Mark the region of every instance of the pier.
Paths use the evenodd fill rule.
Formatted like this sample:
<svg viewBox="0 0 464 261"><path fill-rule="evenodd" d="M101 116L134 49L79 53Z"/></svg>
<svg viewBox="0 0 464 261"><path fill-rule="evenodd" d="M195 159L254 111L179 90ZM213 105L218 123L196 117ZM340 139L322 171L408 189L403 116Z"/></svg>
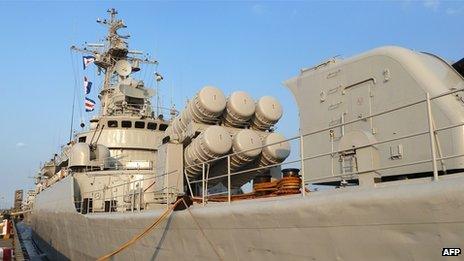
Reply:
<svg viewBox="0 0 464 261"><path fill-rule="evenodd" d="M43 260L42 257L35 247L31 239L30 234L30 229L20 220L15 218L14 215L4 214L2 221L1 219L0 251L0 259L6 261L15 260L19 261L28 260Z"/></svg>
<svg viewBox="0 0 464 261"><path fill-rule="evenodd" d="M0 258L2 258L2 260L14 260L12 256L13 243L13 239L11 238L5 238L1 237L0 240Z"/></svg>

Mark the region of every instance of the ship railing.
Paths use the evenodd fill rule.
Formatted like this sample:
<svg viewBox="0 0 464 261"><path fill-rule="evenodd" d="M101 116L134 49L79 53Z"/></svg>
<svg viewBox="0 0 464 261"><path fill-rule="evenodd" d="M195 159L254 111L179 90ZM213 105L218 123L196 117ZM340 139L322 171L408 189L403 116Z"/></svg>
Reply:
<svg viewBox="0 0 464 261"><path fill-rule="evenodd" d="M132 160L122 161L117 159L118 155L114 156L115 155L102 159L93 161L94 165L90 166L85 166L84 171L86 172L99 171L97 170L104 171L127 170L131 170L138 171L142 170L153 171L155 167L154 165L154 161L144 160Z"/></svg>
<svg viewBox="0 0 464 261"><path fill-rule="evenodd" d="M156 117L160 117L158 116L162 115L163 119L167 119L169 120L174 118L179 115L179 111L175 108L174 107L168 108L170 107L156 106L155 109Z"/></svg>
<svg viewBox="0 0 464 261"><path fill-rule="evenodd" d="M168 116L170 116L166 118L169 119L176 117L179 113L180 112L173 107L170 108L161 106L156 106L155 109L154 113L156 113L156 117L160 116L158 115L163 115L163 117ZM122 113L126 112L139 111L143 109L143 104L137 103L126 103L125 105L128 107L122 107Z"/></svg>
<svg viewBox="0 0 464 261"><path fill-rule="evenodd" d="M147 177L139 178L134 180L123 182L110 186L105 186L102 188L81 192L80 199L75 201L76 210L83 214L99 212L128 212L141 211L148 208L152 204L164 205L167 207L179 196L183 194L179 185L169 185L169 177L175 174L177 179L182 170L175 170L155 175L152 173ZM112 182L110 176L108 183ZM97 202L99 205L95 205Z"/></svg>
<svg viewBox="0 0 464 261"><path fill-rule="evenodd" d="M217 195L223 195L227 194L227 201L230 205L232 194L231 180L234 176L250 172L264 171L278 166L282 166L300 164L301 188L301 195L305 196L307 192L307 186L315 183L319 183L337 178L341 181L348 179L354 179L365 173L375 173L381 176L380 171L381 171L427 163L432 163L432 173L433 181L439 181L438 161L440 162L442 171L446 172L445 160L464 157L464 154L444 155L439 150L438 138L437 134L440 132L464 126L464 122L449 125L437 128L434 123L431 104L433 100L446 96L455 94L459 92L463 92L464 88L459 89L454 89L431 97L430 93L425 93L425 98L412 102L355 119L305 133L300 132L300 134L282 141L256 147L251 149L240 151L198 163L184 166L184 172L189 190L193 192L193 197L201 201L204 206L207 202L209 197ZM413 133L394 138L371 142L358 146L353 146L350 150L355 150L412 138L420 136L427 136L430 153L430 158L398 164L379 167L361 171L353 171L330 175L318 178L313 178L305 176L305 162L322 157L340 155L347 150L333 150L315 155L306 156L304 148L310 137L325 132L334 130L338 128L343 128L348 125L407 109L425 103L426 107L425 111L427 122L427 128L426 130ZM291 141L298 141L299 145L299 157L295 160L287 160L284 162L261 167L251 168L232 172L230 162L232 156L246 152ZM227 164L227 172L217 176L209 177L208 167L220 160L226 160ZM227 179L227 187L225 191L212 194L208 194L208 184L212 181L216 181L219 179ZM201 166L202 172L200 177L194 180L190 180L186 169ZM198 193L194 194L191 186L198 186Z"/></svg>

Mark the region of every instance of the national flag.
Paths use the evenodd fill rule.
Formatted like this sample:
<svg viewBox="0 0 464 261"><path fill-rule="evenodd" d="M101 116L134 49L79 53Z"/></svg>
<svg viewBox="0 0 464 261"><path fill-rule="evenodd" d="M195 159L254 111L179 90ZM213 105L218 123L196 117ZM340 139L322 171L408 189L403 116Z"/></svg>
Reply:
<svg viewBox="0 0 464 261"><path fill-rule="evenodd" d="M84 90L86 95L90 93L92 85L92 82L89 81L85 75L84 77Z"/></svg>
<svg viewBox="0 0 464 261"><path fill-rule="evenodd" d="M89 112L94 110L95 102L95 101L89 98L85 97L85 108L86 112Z"/></svg>
<svg viewBox="0 0 464 261"><path fill-rule="evenodd" d="M95 61L95 57L93 56L83 56L83 69L85 70L88 66L89 65Z"/></svg>

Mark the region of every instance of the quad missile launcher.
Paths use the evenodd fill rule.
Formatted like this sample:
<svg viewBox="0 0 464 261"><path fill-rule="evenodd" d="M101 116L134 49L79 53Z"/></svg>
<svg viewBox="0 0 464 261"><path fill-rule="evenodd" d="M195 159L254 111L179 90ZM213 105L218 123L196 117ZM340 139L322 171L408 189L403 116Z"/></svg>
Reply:
<svg viewBox="0 0 464 261"><path fill-rule="evenodd" d="M205 174L209 177L221 176L227 173L227 163L231 171L254 167L259 168L283 162L289 156L290 146L283 136L273 132L272 128L282 116L282 108L280 104L275 98L268 96L262 97L255 103L248 93L241 91L236 91L226 98L220 89L212 86L204 86L187 104L185 109L174 119L172 124L166 131L165 141L177 144L181 143L184 148L184 162L187 174L193 179L200 178ZM276 166L273 170L266 169L234 177L231 181L233 187L239 187L251 180L257 175L264 172L280 172L280 168ZM229 163L225 162L226 159L211 161L232 152ZM182 157L182 155L170 155L162 157ZM216 180L216 182L225 182L225 180ZM201 165L206 162L206 166Z"/></svg>

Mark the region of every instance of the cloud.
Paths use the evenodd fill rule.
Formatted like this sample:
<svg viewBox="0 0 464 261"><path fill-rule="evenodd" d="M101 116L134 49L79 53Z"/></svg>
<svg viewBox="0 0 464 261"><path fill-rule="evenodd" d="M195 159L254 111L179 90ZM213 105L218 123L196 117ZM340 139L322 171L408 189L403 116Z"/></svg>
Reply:
<svg viewBox="0 0 464 261"><path fill-rule="evenodd" d="M439 7L443 6L442 2L445 6L440 10L446 13L448 15L456 15L464 13L464 6L449 6L449 2L444 2L440 0L422 0L422 4L424 8L437 12L439 8ZM413 1L411 0L404 0L403 2L405 5L410 3Z"/></svg>
<svg viewBox="0 0 464 261"><path fill-rule="evenodd" d="M26 144L22 142L18 142L17 144L16 142L16 147L22 147L26 146Z"/></svg>
<svg viewBox="0 0 464 261"><path fill-rule="evenodd" d="M423 3L423 4L425 8L430 9L434 11L437 11L440 4L440 0L424 0Z"/></svg>
<svg viewBox="0 0 464 261"><path fill-rule="evenodd" d="M458 8L454 8L448 7L446 10L446 14L451 15L456 15L464 12L464 6L462 6Z"/></svg>

